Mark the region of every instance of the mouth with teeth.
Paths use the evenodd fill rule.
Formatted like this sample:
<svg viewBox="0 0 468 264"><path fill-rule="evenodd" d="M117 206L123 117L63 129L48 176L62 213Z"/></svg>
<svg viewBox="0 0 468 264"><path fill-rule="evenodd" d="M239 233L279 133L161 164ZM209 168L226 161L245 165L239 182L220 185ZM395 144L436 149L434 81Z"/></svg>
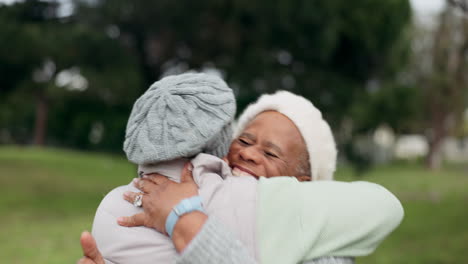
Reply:
<svg viewBox="0 0 468 264"><path fill-rule="evenodd" d="M244 168L237 166L233 166L232 170L232 174L235 176L249 176L254 177L258 179L258 176Z"/></svg>

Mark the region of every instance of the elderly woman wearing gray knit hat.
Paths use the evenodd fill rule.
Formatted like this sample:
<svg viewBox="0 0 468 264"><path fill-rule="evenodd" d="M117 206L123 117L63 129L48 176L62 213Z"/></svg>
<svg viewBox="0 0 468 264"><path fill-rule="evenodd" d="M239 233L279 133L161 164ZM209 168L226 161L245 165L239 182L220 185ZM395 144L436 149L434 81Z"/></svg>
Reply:
<svg viewBox="0 0 468 264"><path fill-rule="evenodd" d="M311 263L351 263L349 258L319 258L326 256L345 256L352 257L370 254L376 247L400 222L403 214L399 201L383 187L368 183L347 183L315 180L331 180L335 169L336 149L330 129L318 110L306 99L284 91L262 97L242 114L225 162L215 156L200 154L191 160L191 171L185 169L180 183L182 166L186 159L202 151L223 157L228 147L219 146L227 141L233 110L224 89L212 90L218 85L226 88L223 82L204 75L197 75L202 79L178 82L176 76L168 83L169 87L188 85L183 92L167 95L162 87L147 92L136 102L129 121L124 148L130 160L139 164L139 174L148 176L135 182L141 193L132 186L119 187L106 196L98 209L93 227L98 246L108 263L236 263L296 263L307 260ZM88 244L92 238L84 233L82 242L85 253L94 252ZM154 228L162 233L142 227L127 228L121 227L140 225ZM98 263L103 263L98 254L89 255ZM132 203L122 204L121 194ZM204 94L196 92L202 82ZM168 234L174 244L175 248L164 234ZM222 96L216 96L214 92L222 92ZM176 258L176 250L183 253ZM132 217L116 218L133 214ZM277 176L292 176L268 179ZM82 264L91 259L84 258ZM141 204L146 212L141 212Z"/></svg>

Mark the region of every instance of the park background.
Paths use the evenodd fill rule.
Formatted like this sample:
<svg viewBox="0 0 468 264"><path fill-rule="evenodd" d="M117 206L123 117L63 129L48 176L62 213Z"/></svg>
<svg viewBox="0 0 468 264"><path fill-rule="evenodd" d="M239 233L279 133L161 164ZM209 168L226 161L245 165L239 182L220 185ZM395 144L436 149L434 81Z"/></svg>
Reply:
<svg viewBox="0 0 468 264"><path fill-rule="evenodd" d="M128 183L136 174L135 166L126 161L122 148L126 124L133 102L155 81L165 76L193 70L220 75L233 89L237 97L239 112L261 94L283 89L305 96L319 108L332 126L339 150L339 165L335 178L346 181L365 180L380 183L397 195L405 208L405 217L400 227L370 256L357 259L357 263L468 263L468 1L464 0L268 0L182 0L134 1L114 0L4 1L0 2L0 252L1 263L73 263L80 257L79 234L90 229L95 210L103 196L114 187Z"/></svg>

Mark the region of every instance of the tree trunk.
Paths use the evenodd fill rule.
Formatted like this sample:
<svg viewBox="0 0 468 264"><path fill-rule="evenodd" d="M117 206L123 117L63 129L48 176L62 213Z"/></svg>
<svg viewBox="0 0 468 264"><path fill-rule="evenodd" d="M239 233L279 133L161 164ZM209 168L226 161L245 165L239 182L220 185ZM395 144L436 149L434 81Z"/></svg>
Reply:
<svg viewBox="0 0 468 264"><path fill-rule="evenodd" d="M465 17L460 21L455 20L449 5L441 15L439 25L434 37L434 43L432 52L433 56L433 65L436 70L433 74L436 78L434 79L430 78L427 87L433 88L428 90L428 112L430 116L429 123L431 133L427 137L429 144L429 149L426 159L426 166L430 169L437 169L441 166L442 160L441 152L444 140L453 130L461 119L462 114L466 105L464 101L465 96L464 91L466 87L466 58L468 51L468 21ZM448 1L452 4L464 1Z"/></svg>
<svg viewBox="0 0 468 264"><path fill-rule="evenodd" d="M442 164L442 153L441 153L443 141L445 137L446 136L439 136L435 138L434 138L430 141L429 142L429 149L428 154L427 154L425 163L427 168L431 170L436 170L440 168Z"/></svg>
<svg viewBox="0 0 468 264"><path fill-rule="evenodd" d="M35 124L34 133L33 145L43 146L45 142L46 132L47 128L48 110L49 106L48 101L45 95L42 92L37 95L36 110Z"/></svg>

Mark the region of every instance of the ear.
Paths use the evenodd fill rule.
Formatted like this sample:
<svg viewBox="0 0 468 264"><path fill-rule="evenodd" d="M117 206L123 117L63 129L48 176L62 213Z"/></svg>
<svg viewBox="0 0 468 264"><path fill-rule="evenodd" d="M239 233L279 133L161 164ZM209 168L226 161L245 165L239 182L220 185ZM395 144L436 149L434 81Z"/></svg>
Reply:
<svg viewBox="0 0 468 264"><path fill-rule="evenodd" d="M297 180L301 182L306 181L311 181L311 177L309 176L293 176L297 178Z"/></svg>

